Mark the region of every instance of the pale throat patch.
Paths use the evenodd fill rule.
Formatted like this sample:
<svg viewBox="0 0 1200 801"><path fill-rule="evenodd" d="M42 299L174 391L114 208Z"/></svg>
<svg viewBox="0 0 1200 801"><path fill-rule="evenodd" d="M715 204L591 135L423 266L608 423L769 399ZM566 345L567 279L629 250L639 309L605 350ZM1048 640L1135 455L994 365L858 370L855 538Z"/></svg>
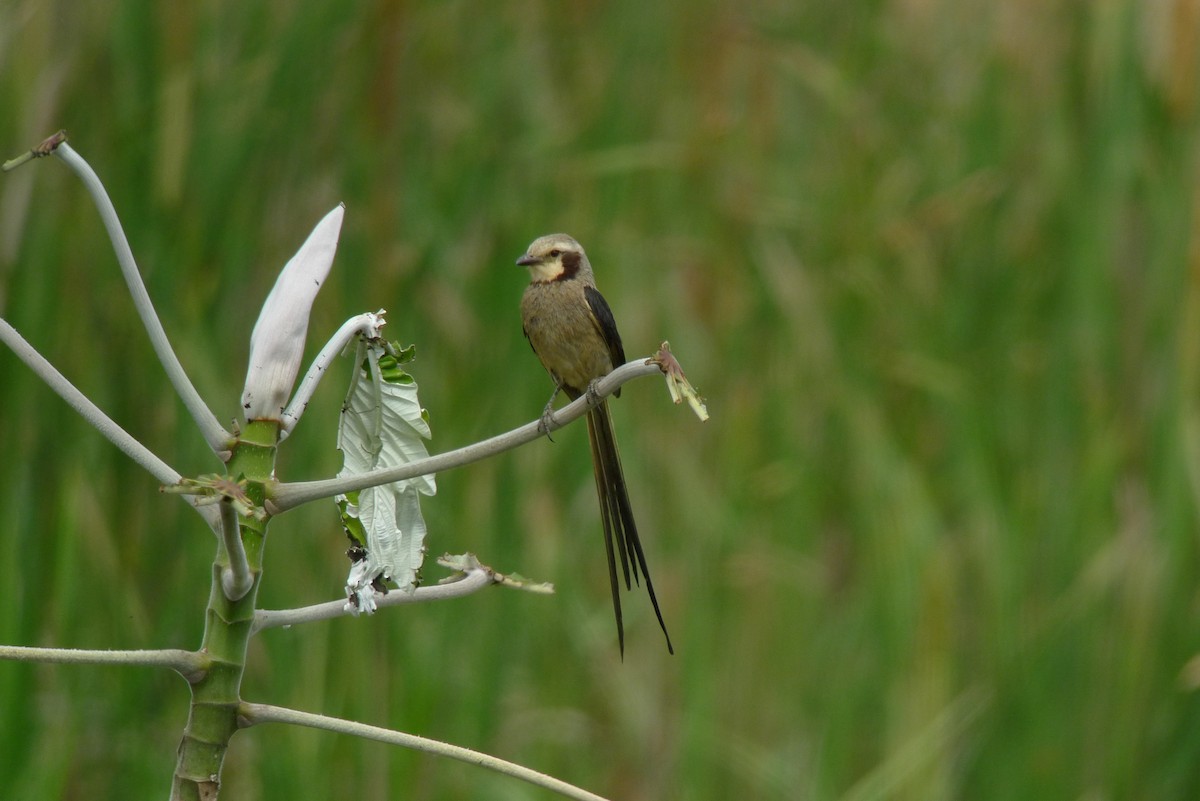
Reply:
<svg viewBox="0 0 1200 801"><path fill-rule="evenodd" d="M562 275L564 271L561 258L553 260L535 263L528 266L532 281L537 282L552 282Z"/></svg>

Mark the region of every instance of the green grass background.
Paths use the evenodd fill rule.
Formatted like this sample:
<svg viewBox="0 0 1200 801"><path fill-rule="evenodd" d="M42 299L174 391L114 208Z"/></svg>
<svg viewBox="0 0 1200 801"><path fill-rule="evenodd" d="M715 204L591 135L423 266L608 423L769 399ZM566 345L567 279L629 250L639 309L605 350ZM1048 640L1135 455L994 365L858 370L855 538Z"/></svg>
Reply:
<svg viewBox="0 0 1200 801"><path fill-rule="evenodd" d="M1200 8L1193 0L747 2L273 3L0 2L0 153L10 158L61 126L106 182L180 359L220 419L236 417L250 330L277 272L323 212L344 200L348 211L336 265L313 310L309 354L350 314L387 307L390 336L419 346L415 372L440 452L535 419L551 387L523 339L516 308L527 276L512 263L535 235L567 230L587 246L632 358L669 339L713 413L703 426L653 379L630 384L614 407L636 509L677 654L669 658L643 594L627 595L627 657L618 659L584 428L439 477L440 495L425 502L432 553L474 551L489 565L557 583L553 598L496 590L444 604L265 633L252 643L244 697L363 720L491 752L620 799L1187 799L1200 797L1200 506ZM0 642L95 648L196 647L214 543L198 519L81 422L5 349L0 361ZM63 165L49 159L0 177L0 312L100 406L185 475L216 468L152 357L89 199ZM164 797L189 696L179 677L149 670L0 664L0 779L6 799ZM266 727L237 735L223 774L227 799L541 799L548 795L478 769L315 732ZM271 609L337 598L347 567L333 504L314 504L273 522L261 601ZM331 476L344 369L334 373L279 458L283 480Z"/></svg>

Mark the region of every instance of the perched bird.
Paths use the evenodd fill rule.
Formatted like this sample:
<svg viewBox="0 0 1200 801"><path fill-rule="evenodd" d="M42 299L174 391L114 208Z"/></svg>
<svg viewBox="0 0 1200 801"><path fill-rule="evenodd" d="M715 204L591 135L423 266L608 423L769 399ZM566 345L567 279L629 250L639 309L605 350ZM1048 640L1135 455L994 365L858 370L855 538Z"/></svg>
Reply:
<svg viewBox="0 0 1200 801"><path fill-rule="evenodd" d="M525 336L557 386L546 408L547 417L560 390L573 400L588 391L592 383L626 362L623 347L610 307L597 289L591 265L581 245L566 234L552 234L536 239L515 263L528 268L532 279L523 296L520 308ZM587 418L595 478L604 533L610 583L620 649L623 656L624 635L616 557L619 553L626 588L630 590L640 570L670 653L674 653L654 590L628 496L607 400L590 409Z"/></svg>

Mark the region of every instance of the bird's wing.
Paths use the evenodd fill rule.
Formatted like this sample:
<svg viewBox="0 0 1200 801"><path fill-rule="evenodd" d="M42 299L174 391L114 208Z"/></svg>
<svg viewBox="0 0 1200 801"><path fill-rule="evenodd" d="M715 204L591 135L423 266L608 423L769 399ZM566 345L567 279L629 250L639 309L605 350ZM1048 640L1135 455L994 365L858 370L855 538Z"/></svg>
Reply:
<svg viewBox="0 0 1200 801"><path fill-rule="evenodd" d="M584 290L584 294L591 310L593 318L602 337L608 348L612 365L614 369L624 364L626 360L620 336L611 309L602 295L595 287L587 286Z"/></svg>

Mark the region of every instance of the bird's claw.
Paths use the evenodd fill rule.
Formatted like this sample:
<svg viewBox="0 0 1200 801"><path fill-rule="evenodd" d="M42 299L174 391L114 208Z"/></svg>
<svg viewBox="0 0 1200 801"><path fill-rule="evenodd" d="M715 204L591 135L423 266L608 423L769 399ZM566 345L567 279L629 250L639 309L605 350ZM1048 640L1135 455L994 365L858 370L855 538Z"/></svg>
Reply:
<svg viewBox="0 0 1200 801"><path fill-rule="evenodd" d="M599 405L603 402L603 398L597 389L598 379L594 379L588 383L585 393L589 406L595 407Z"/></svg>
<svg viewBox="0 0 1200 801"><path fill-rule="evenodd" d="M544 409L538 424L538 431L552 441L550 433L555 426L554 413L554 401L557 395L557 390L544 408Z"/></svg>

